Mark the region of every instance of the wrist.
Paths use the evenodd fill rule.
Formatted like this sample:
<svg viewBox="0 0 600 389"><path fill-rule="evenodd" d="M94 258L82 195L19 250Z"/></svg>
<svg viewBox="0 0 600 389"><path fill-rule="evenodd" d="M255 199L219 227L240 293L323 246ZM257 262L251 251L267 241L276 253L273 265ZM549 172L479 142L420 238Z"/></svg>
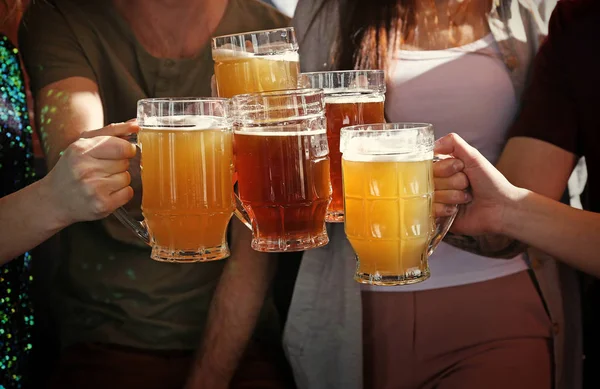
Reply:
<svg viewBox="0 0 600 389"><path fill-rule="evenodd" d="M501 219L496 233L506 236L513 237L515 236L515 232L522 224L524 215L523 212L523 202L530 192L529 190L512 186L511 190L508 193L505 200Z"/></svg>
<svg viewBox="0 0 600 389"><path fill-rule="evenodd" d="M61 194L57 191L52 179L52 171L47 174L47 175L37 182L39 185L40 202L43 204L44 214L55 229L60 230L77 221L69 215L68 209L63 204L61 200Z"/></svg>

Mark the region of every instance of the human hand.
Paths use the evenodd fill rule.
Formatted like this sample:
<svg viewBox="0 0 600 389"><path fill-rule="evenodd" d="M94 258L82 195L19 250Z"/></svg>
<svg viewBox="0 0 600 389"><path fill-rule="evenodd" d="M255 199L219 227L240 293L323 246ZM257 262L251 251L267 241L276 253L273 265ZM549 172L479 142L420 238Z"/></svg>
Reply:
<svg viewBox="0 0 600 389"><path fill-rule="evenodd" d="M94 220L105 217L130 200L133 195L133 189L129 186L131 178L127 170L129 166L129 160L136 155L135 146L126 140L115 137L118 135L122 136L137 131L136 123L122 123L109 126L102 129L88 132L98 134L114 134L115 136L98 136L80 139L69 146L63 153L57 164L44 179L48 194L65 225L81 221Z"/></svg>
<svg viewBox="0 0 600 389"><path fill-rule="evenodd" d="M436 141L435 148L436 154L448 155L453 157L434 164L435 207L437 216L447 216L452 213L453 205L462 204L451 229L452 232L473 236L491 233L493 234L502 232L504 211L508 203L519 196L519 189L513 186L493 165L474 148L456 134L450 134Z"/></svg>
<svg viewBox="0 0 600 389"><path fill-rule="evenodd" d="M110 136L121 137L125 138L129 135L135 134L139 132L139 127L137 123L136 119L131 119L126 122L118 123L112 123L102 128L93 130L86 131L80 134L80 138L88 139L100 136Z"/></svg>

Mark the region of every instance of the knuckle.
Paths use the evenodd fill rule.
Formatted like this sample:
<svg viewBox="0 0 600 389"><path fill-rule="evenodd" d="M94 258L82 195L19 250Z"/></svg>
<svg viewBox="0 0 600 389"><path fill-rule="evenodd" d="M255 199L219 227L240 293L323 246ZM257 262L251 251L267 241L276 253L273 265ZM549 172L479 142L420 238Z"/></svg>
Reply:
<svg viewBox="0 0 600 389"><path fill-rule="evenodd" d="M85 155L85 154L90 147L90 140L88 139L79 139L70 145L69 145L66 151L76 156L81 156Z"/></svg>
<svg viewBox="0 0 600 389"><path fill-rule="evenodd" d="M457 133L453 132L452 132L447 135L450 140L455 141L457 140L459 136L458 135Z"/></svg>
<svg viewBox="0 0 600 389"><path fill-rule="evenodd" d="M97 216L103 216L109 213L110 213L110 209L109 205L105 199L104 197L96 197L91 203L91 209L93 214Z"/></svg>
<svg viewBox="0 0 600 389"><path fill-rule="evenodd" d="M97 186L94 182L90 180L87 180L83 182L83 192L86 197L90 199L91 199L92 202L96 201L99 197L99 190Z"/></svg>
<svg viewBox="0 0 600 389"><path fill-rule="evenodd" d="M76 163L72 166L72 170L74 178L78 181L83 181L88 178L93 174L93 169L89 164L81 162L77 163Z"/></svg>

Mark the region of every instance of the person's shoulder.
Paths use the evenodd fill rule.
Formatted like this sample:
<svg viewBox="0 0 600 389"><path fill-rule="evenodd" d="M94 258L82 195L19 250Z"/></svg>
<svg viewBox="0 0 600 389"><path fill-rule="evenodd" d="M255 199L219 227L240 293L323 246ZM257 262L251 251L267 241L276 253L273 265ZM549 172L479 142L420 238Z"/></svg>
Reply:
<svg viewBox="0 0 600 389"><path fill-rule="evenodd" d="M598 19L600 15L600 1L596 0L560 0L557 4L551 17L549 29L552 31L557 32L568 31L581 25L581 23L586 23Z"/></svg>
<svg viewBox="0 0 600 389"><path fill-rule="evenodd" d="M256 25L256 28L261 29L277 28L290 26L291 22L290 18L279 11L275 8L259 0L232 0L229 5L236 7L245 20L246 23Z"/></svg>
<svg viewBox="0 0 600 389"><path fill-rule="evenodd" d="M600 37L600 30L597 25L600 25L600 1L596 0L560 0L557 4L551 17L548 29L548 35L546 40L542 46L541 51L552 50L560 48L560 51L567 51L571 52L580 50L581 46L585 47L591 42L596 42Z"/></svg>

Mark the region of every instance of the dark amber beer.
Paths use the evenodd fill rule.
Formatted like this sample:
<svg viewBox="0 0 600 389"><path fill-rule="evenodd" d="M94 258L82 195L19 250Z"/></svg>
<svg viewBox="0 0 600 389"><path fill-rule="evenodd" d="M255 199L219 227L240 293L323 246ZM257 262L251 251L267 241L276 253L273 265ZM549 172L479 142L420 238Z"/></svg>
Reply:
<svg viewBox="0 0 600 389"><path fill-rule="evenodd" d="M333 192L332 199L328 209L326 222L344 222L344 204L340 144L340 131L342 127L363 124L384 123L385 80L383 71L370 71L342 71L303 73L300 77L300 85L323 89L325 96L325 104L327 127L327 136L330 152L330 173Z"/></svg>
<svg viewBox="0 0 600 389"><path fill-rule="evenodd" d="M325 228L325 217L331 196L329 153L323 113L322 92L314 90L276 92L234 97L234 110L237 122L234 132L234 142L238 179L239 197L253 231L252 249L265 252L298 251L323 246L329 242Z"/></svg>

